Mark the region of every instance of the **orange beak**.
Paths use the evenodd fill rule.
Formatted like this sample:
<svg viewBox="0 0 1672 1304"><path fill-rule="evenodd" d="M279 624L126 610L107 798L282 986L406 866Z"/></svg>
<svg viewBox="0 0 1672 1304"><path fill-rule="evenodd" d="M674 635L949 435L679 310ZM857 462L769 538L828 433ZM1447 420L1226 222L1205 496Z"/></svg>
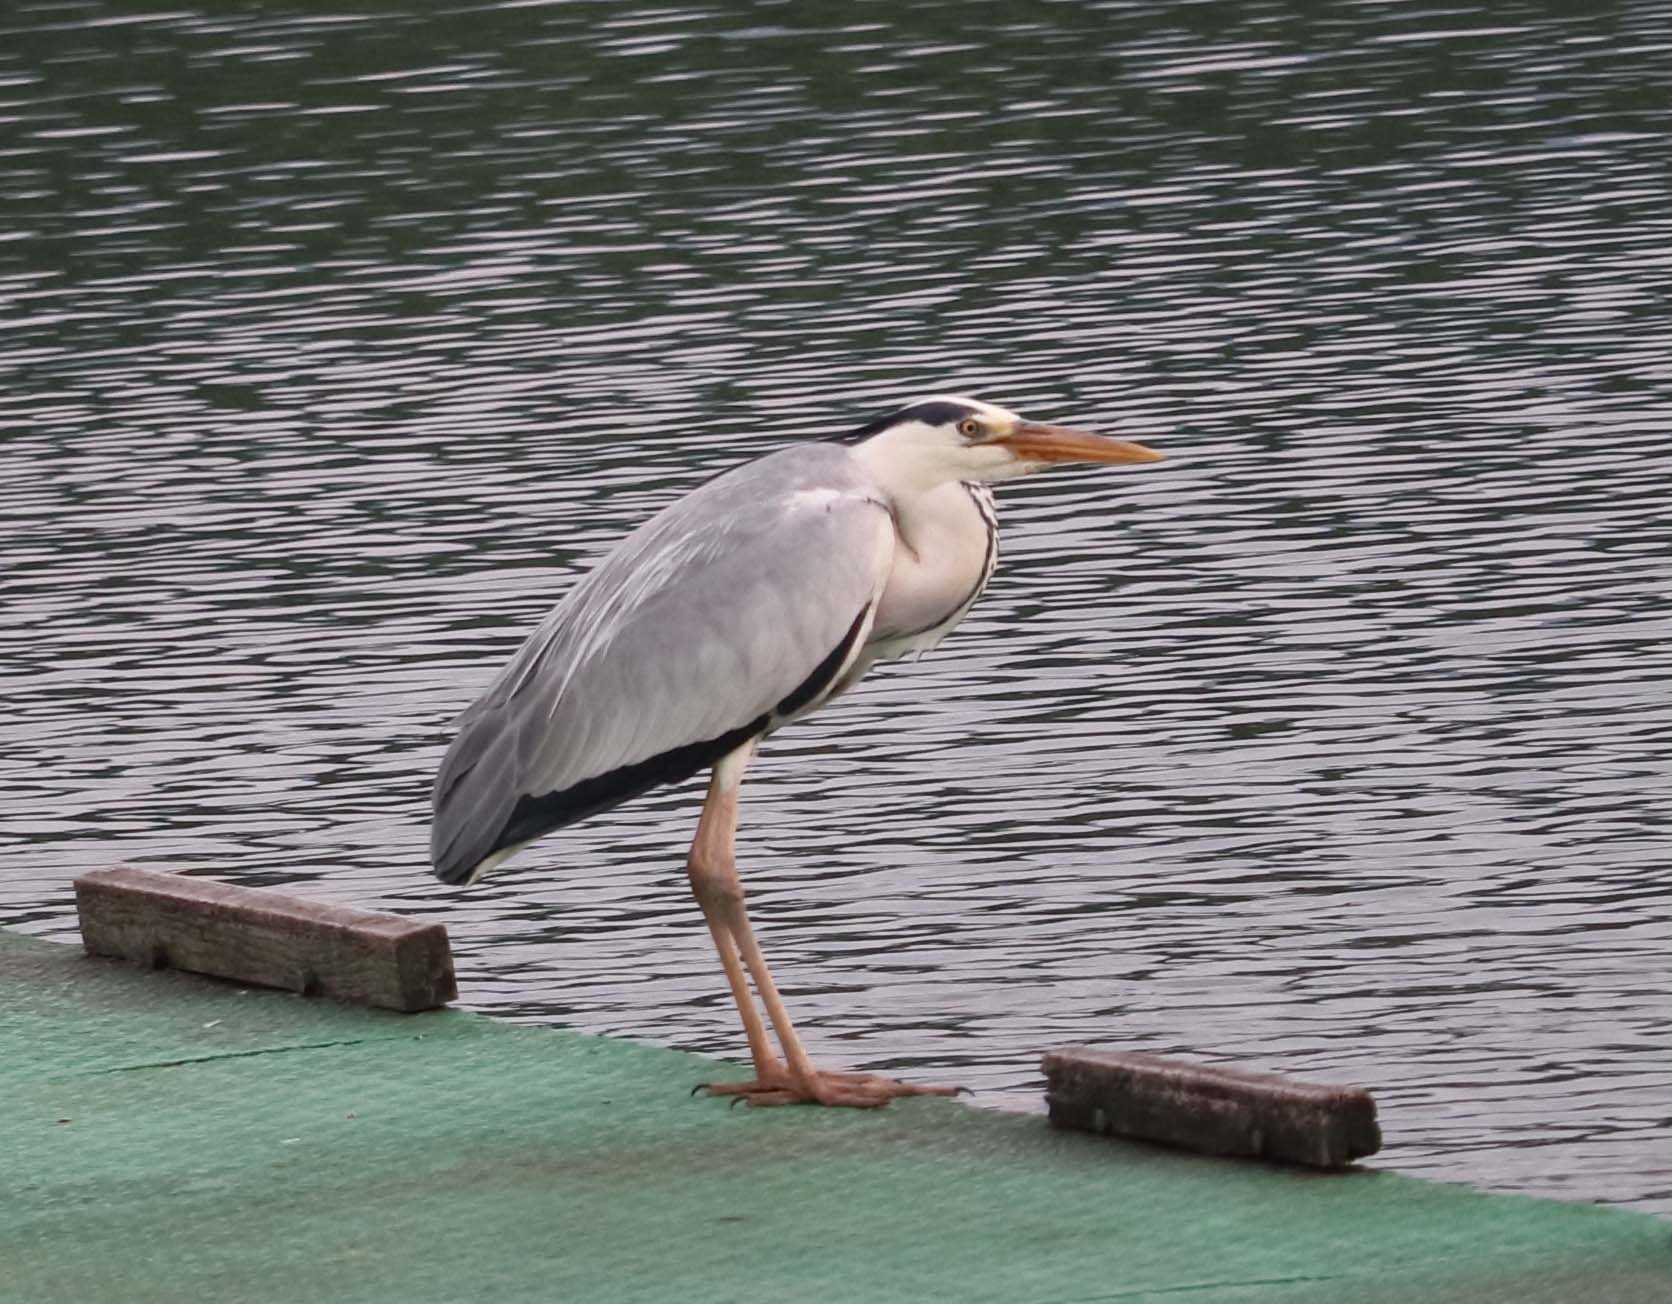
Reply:
<svg viewBox="0 0 1672 1304"><path fill-rule="evenodd" d="M1023 422L1012 433L992 442L1009 450L1021 461L1043 463L1079 462L1109 464L1140 463L1164 460L1164 455L1140 444L1055 426Z"/></svg>

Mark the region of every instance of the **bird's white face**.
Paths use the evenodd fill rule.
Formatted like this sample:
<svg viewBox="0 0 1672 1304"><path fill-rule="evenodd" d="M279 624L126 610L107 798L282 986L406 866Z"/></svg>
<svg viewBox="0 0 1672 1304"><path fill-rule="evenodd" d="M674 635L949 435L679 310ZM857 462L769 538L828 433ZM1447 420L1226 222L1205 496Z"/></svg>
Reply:
<svg viewBox="0 0 1672 1304"><path fill-rule="evenodd" d="M1015 478L1066 462L1117 464L1162 461L1163 455L1138 444L1060 427L1030 422L1008 409L963 396L937 396L917 401L875 424L857 450L882 481L903 490L925 491L952 480L991 482Z"/></svg>

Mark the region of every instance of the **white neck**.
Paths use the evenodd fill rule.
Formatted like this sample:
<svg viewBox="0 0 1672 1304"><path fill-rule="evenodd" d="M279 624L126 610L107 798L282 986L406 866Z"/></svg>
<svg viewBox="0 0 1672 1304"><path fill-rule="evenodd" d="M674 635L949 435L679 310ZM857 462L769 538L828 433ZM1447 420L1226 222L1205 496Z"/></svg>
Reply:
<svg viewBox="0 0 1672 1304"><path fill-rule="evenodd" d="M884 490L897 510L909 510L910 501L956 481L1004 478L1011 458L997 447L966 447L916 422L887 429L856 446L854 453L872 479Z"/></svg>
<svg viewBox="0 0 1672 1304"><path fill-rule="evenodd" d="M912 498L931 491L948 480L958 478L939 448L925 445L925 430L915 425L890 428L859 444L853 452L874 481L899 505Z"/></svg>

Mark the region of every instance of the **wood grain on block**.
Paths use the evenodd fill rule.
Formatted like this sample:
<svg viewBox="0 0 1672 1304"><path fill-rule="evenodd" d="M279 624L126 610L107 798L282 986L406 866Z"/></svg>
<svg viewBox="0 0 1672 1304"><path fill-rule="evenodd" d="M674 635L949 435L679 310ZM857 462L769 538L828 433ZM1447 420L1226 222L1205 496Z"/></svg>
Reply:
<svg viewBox="0 0 1672 1304"><path fill-rule="evenodd" d="M1043 1059L1050 1121L1056 1126L1165 1143L1209 1154L1276 1160L1337 1169L1380 1149L1381 1139L1374 1100L1364 1089L1303 1083L1276 1076L1183 1062L1144 1054L1064 1048L1047 1052Z"/></svg>
<svg viewBox="0 0 1672 1304"><path fill-rule="evenodd" d="M74 880L83 942L89 953L126 958L157 967L172 967L250 983L405 1011L431 1009L457 997L454 969L444 926L303 899L270 890L235 886L208 879L127 869L93 871Z"/></svg>

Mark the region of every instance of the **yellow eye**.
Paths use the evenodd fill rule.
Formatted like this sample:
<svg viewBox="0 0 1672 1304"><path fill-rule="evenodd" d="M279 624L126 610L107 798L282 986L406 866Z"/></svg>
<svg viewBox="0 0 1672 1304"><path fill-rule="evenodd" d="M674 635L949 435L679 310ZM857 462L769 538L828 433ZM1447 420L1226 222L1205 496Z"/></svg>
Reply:
<svg viewBox="0 0 1672 1304"><path fill-rule="evenodd" d="M972 418L967 418L959 423L958 430L964 437L973 439L981 433L981 427L979 422Z"/></svg>

